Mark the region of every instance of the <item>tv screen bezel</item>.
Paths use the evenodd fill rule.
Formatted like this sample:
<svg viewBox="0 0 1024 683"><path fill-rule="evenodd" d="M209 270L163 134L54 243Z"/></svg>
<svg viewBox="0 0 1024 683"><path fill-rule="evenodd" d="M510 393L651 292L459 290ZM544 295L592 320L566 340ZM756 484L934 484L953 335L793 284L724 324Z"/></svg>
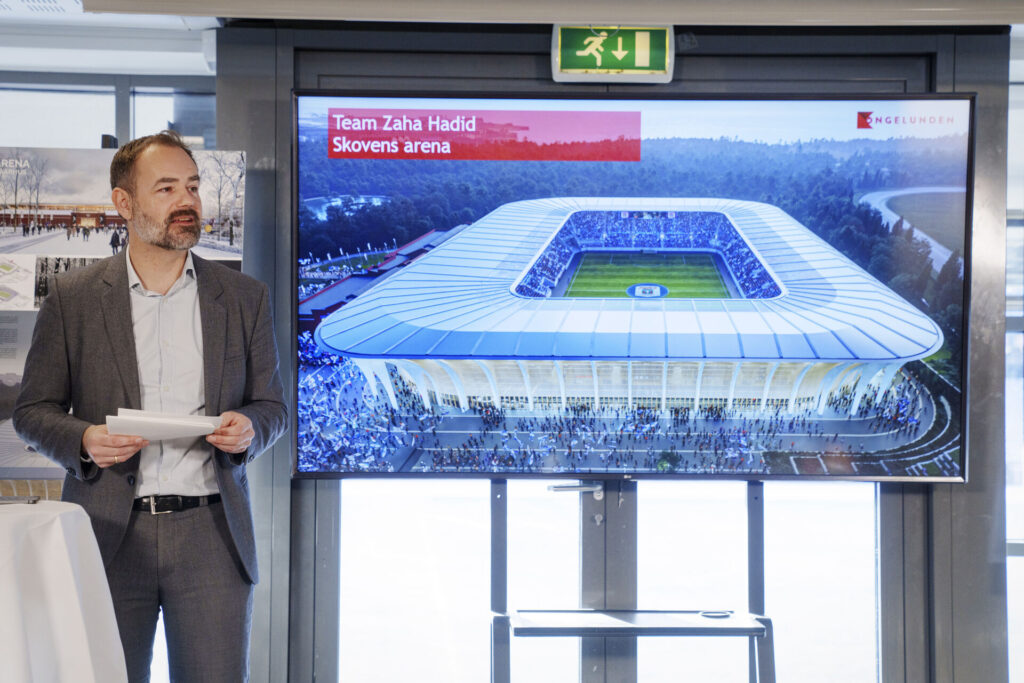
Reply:
<svg viewBox="0 0 1024 683"><path fill-rule="evenodd" d="M896 483L967 483L969 476L969 407L972 256L976 144L977 94L972 92L934 93L805 93L709 93L646 91L647 85L627 90L600 92L556 89L539 92L503 92L493 91L463 92L448 89L407 91L360 89L293 89L291 93L290 246L290 341L291 395L295 409L290 416L291 476L296 479L371 479L386 480L453 479L498 480L514 479L599 481L603 480L696 481L812 481ZM308 97L458 100L553 100L585 102L595 100L756 102L761 101L903 101L962 100L968 102L963 261L963 287L960 400L960 476L940 476L816 474L643 472L553 472L477 471L455 472L299 471L298 444L298 278L299 236L298 108L300 99Z"/></svg>

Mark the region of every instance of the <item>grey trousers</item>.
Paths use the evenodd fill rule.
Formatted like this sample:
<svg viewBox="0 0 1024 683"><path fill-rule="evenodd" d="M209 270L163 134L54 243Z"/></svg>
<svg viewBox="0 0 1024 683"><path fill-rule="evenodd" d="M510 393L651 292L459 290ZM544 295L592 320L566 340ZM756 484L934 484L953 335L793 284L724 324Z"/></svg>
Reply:
<svg viewBox="0 0 1024 683"><path fill-rule="evenodd" d="M245 575L229 535L222 504L215 504L172 513L153 515L147 512L133 512L124 541L107 570L107 574L131 683L148 683L156 624L162 607L172 683L227 683L247 681L253 589Z"/></svg>

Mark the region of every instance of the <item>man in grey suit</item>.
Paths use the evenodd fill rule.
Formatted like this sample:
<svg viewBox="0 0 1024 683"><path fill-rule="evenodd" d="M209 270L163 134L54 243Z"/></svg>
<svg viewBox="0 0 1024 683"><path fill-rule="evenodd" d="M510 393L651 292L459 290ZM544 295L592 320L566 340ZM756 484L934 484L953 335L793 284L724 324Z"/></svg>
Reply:
<svg viewBox="0 0 1024 683"><path fill-rule="evenodd" d="M200 234L199 173L191 153L176 134L168 131L129 142L117 152L111 166L112 201L128 226L128 249L88 267L57 277L40 309L14 415L14 427L25 441L67 470L62 498L82 505L89 514L106 568L131 681L148 681L158 611L163 610L172 681L246 681L253 587L258 577L246 464L274 442L286 427L286 412L266 288L262 283L190 253ZM104 421L121 407L221 417L220 426L211 435L150 442L137 435L109 434Z"/></svg>

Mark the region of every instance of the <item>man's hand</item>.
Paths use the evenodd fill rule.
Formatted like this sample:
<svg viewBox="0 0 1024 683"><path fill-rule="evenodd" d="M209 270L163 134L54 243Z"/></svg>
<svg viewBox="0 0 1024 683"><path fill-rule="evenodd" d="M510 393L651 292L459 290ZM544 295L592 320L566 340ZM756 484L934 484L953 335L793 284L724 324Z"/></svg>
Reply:
<svg viewBox="0 0 1024 683"><path fill-rule="evenodd" d="M138 436L118 435L110 435L105 425L92 425L85 430L82 439L82 450L99 468L106 468L125 461L137 454L142 448L148 445L148 441Z"/></svg>
<svg viewBox="0 0 1024 683"><path fill-rule="evenodd" d="M216 448L226 453L235 454L242 453L248 449L255 435L251 420L243 414L233 411L227 411L221 414L222 421L220 426L211 434L206 437L207 441Z"/></svg>

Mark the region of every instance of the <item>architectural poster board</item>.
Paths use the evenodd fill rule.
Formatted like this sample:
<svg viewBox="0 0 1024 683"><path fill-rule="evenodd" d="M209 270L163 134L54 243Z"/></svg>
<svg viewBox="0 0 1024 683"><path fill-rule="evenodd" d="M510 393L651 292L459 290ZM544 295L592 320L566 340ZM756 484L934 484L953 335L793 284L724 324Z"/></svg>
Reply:
<svg viewBox="0 0 1024 683"><path fill-rule="evenodd" d="M123 250L126 238L125 222L115 211L110 197L109 168L115 149L90 150L37 148L0 148L0 478L63 478L63 470L37 454L30 452L13 431L11 417L39 305L46 295L49 276L86 265ZM201 241L193 251L198 255L240 269L244 234L245 152L198 150L193 152L200 170L203 209Z"/></svg>

